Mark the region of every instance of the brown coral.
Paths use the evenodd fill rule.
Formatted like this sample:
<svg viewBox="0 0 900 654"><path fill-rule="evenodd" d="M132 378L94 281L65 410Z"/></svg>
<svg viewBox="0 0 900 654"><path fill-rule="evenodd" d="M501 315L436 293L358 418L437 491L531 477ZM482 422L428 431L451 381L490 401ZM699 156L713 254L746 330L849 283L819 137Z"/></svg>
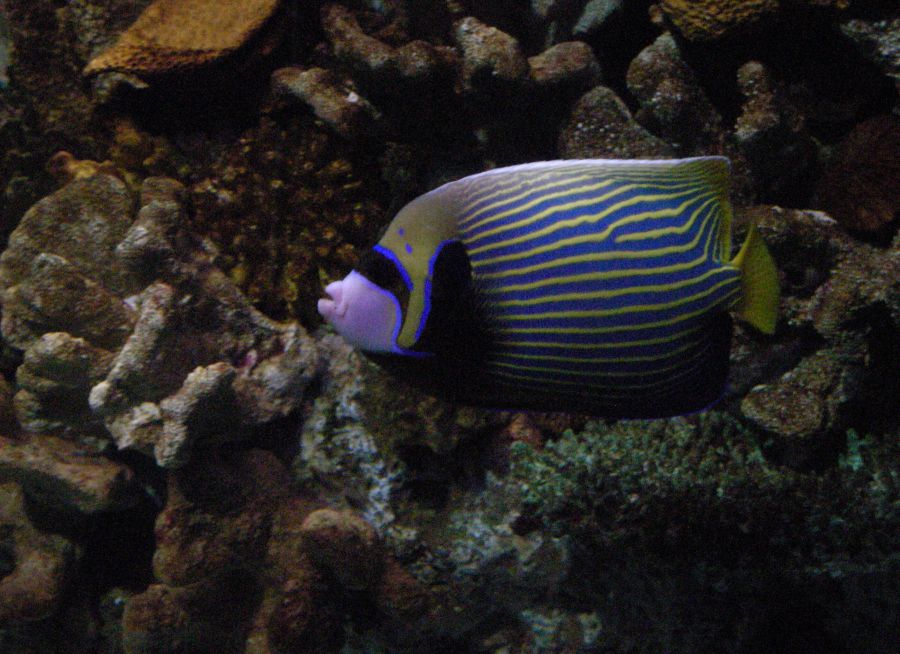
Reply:
<svg viewBox="0 0 900 654"><path fill-rule="evenodd" d="M279 0L254 0L223 2L216 0L157 0L146 8L131 27L121 34L115 44L91 60L82 72L86 75L116 70L141 75L152 75L200 67L222 58L238 49L263 28L279 7Z"/></svg>

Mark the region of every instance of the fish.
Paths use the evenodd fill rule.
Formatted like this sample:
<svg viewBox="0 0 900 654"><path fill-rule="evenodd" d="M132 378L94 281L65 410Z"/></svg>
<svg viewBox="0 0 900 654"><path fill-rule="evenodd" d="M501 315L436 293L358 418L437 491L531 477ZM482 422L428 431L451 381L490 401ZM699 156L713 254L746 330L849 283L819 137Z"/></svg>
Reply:
<svg viewBox="0 0 900 654"><path fill-rule="evenodd" d="M738 252L731 257L732 206L729 198L730 164L726 157L708 156L665 160L555 160L497 168L449 182L412 200L398 212L378 241L343 280L330 283L316 308L343 338L383 368L430 393L458 403L500 409L585 414L614 419L671 417L706 409L720 399L727 381L734 315L767 335L775 331L779 301L778 271L758 229L753 225Z"/></svg>

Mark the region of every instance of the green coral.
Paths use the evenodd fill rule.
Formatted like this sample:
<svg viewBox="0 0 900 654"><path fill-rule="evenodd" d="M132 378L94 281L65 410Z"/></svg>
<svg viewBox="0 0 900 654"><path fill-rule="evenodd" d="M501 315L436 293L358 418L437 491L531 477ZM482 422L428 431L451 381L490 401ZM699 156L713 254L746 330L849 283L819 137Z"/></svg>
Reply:
<svg viewBox="0 0 900 654"><path fill-rule="evenodd" d="M749 486L788 484L795 476L791 471L776 468L767 463L755 439L737 423L723 414L713 413L692 419L623 422L611 427L598 423L589 423L584 431L576 434L570 430L538 452L521 442L513 445L513 477L521 479L525 502L552 526L555 519L570 522L575 515L582 521L589 516L596 517L598 501L606 505L618 502L624 514L634 513L629 506L639 512L653 498L683 496L714 498L725 503L735 498Z"/></svg>
<svg viewBox="0 0 900 654"><path fill-rule="evenodd" d="M572 569L580 572L564 585L581 606L591 606L614 639L616 651L700 652L708 642L727 642L732 651L766 651L771 646L771 621L776 614L803 617L792 638L814 638L839 651L882 651L898 627L896 598L898 594L900 559L895 553L900 521L896 438L848 434L847 452L825 470L795 470L767 461L755 434L727 414L712 412L701 416L651 422L590 423L580 432L567 431L540 450L518 442L512 448L511 478L525 504L520 524L574 537ZM882 627L853 635L849 626L870 621L878 621Z"/></svg>

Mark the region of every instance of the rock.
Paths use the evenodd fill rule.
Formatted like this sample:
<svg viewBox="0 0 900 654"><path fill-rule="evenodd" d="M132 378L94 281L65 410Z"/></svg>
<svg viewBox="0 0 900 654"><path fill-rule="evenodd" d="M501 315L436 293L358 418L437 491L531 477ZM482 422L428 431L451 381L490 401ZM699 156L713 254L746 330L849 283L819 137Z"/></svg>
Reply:
<svg viewBox="0 0 900 654"><path fill-rule="evenodd" d="M320 509L309 514L304 521L301 530L308 554L315 562L336 578L341 587L353 590L361 590L370 588L378 581L384 559L384 554L377 532L366 522L352 512L327 509Z"/></svg>
<svg viewBox="0 0 900 654"><path fill-rule="evenodd" d="M736 122L733 135L738 147L746 159L760 192L765 197L778 196L796 189L810 173L816 162L816 146L806 128L804 118L786 97L785 91L763 64L749 61L738 69L738 85L745 99Z"/></svg>
<svg viewBox="0 0 900 654"><path fill-rule="evenodd" d="M253 450L224 458L198 459L170 475L167 505L156 521L157 550L154 559L154 573L160 582L128 600L123 621L125 642L128 652L152 652L176 649L177 643L191 637L196 646L217 651L335 653L340 643L340 625L328 585L308 554L311 544L300 528L306 517L321 504L292 494L285 468L268 452Z"/></svg>
<svg viewBox="0 0 900 654"><path fill-rule="evenodd" d="M115 71L149 76L195 69L222 59L258 36L272 19L280 4L279 0L254 0L224 3L211 0L155 0L144 10L131 27L121 34L113 46L93 58L82 71L86 75Z"/></svg>
<svg viewBox="0 0 900 654"><path fill-rule="evenodd" d="M896 221L900 207L900 159L897 155L900 150L900 117L885 115L868 119L857 125L841 143L826 165L815 192L815 204L825 210L849 230L887 241L896 230Z"/></svg>
<svg viewBox="0 0 900 654"><path fill-rule="evenodd" d="M672 35L667 33L658 37L653 44L643 49L628 67L626 82L629 90L639 101L642 110L637 117L642 124L649 125L682 156L720 152L724 135L721 118L698 82L693 71L684 60Z"/></svg>
<svg viewBox="0 0 900 654"><path fill-rule="evenodd" d="M861 325L857 322L870 313L884 311L891 320L900 320L900 255L893 249L884 250L856 240L843 231L834 220L818 211L789 211L774 207L759 206L746 211L745 218L760 225L769 246L773 251L782 279L782 312L784 321L796 327L811 327L822 337L836 343L850 333L859 331Z"/></svg>
<svg viewBox="0 0 900 654"><path fill-rule="evenodd" d="M60 187L76 179L88 178L98 174L106 174L121 177L121 174L109 160L100 163L90 160L77 160L71 153L64 151L59 151L47 161L47 170L56 180Z"/></svg>
<svg viewBox="0 0 900 654"><path fill-rule="evenodd" d="M584 92L592 88L599 82L601 75L600 67L591 49L586 43L579 41L571 41L557 44L538 55L529 58L528 62L530 70L529 77L536 85L556 91L561 90L579 92Z"/></svg>
<svg viewBox="0 0 900 654"><path fill-rule="evenodd" d="M321 68L302 69L298 67L290 67L277 70L272 75L273 90L280 95L296 97L309 106L318 118L345 138L351 139L360 135L370 134L378 117L378 111L348 84L341 83L332 72Z"/></svg>
<svg viewBox="0 0 900 654"><path fill-rule="evenodd" d="M24 494L16 483L2 483L0 487L0 565L0 623L6 627L22 622L40 620L51 615L61 604L65 590L71 580L78 552L71 542L59 535L45 533L32 526L26 514Z"/></svg>
<svg viewBox="0 0 900 654"><path fill-rule="evenodd" d="M895 17L891 19L874 20L855 18L843 21L840 25L841 32L852 41L861 54L869 60L875 63L883 72L894 80L895 86L900 87L900 18Z"/></svg>
<svg viewBox="0 0 900 654"><path fill-rule="evenodd" d="M0 258L0 283L4 288L3 332L6 339L26 351L16 403L17 414L31 427L66 429L85 438L98 417L120 448L131 447L156 456L161 466L182 466L198 443L243 439L252 427L286 415L300 407L305 389L317 373L318 361L315 346L298 324L278 324L258 312L185 230L184 188L173 180L150 178L143 181L141 207L136 220L132 220L131 198L121 179L98 173L88 178L78 178L32 208L10 237L10 246Z"/></svg>
<svg viewBox="0 0 900 654"><path fill-rule="evenodd" d="M375 606L384 618L384 623L380 628L389 642L414 646L418 643L427 642L429 633L440 631L439 622L446 610L440 600L445 599L419 581L392 557L388 557L375 592Z"/></svg>
<svg viewBox="0 0 900 654"><path fill-rule="evenodd" d="M91 408L102 416L120 446L154 451L161 465L181 465L198 440L240 438L241 429L287 414L299 405L305 387L315 374L317 363L312 343L297 325L280 325L257 312L224 274L210 264L208 255L197 251L183 255L172 242L178 240L182 213L176 190L145 183L151 194L117 252L131 268L144 276L152 264L160 277L169 279L173 285L161 282L148 286L138 300L139 313L133 334L117 355L108 377L91 391ZM196 369L213 365L211 371L231 367L230 388L213 392L213 396L230 398L214 412L175 408L185 403L202 407L207 392L204 374ZM136 381L154 379L152 385Z"/></svg>
<svg viewBox="0 0 900 654"><path fill-rule="evenodd" d="M616 158L620 159L637 158L666 158L675 154L672 148L639 125L633 118L622 100L610 89L604 86L598 86L579 98L564 126L559 137L559 154L561 158Z"/></svg>
<svg viewBox="0 0 900 654"><path fill-rule="evenodd" d="M435 45L421 40L414 40L396 48L365 33L353 13L342 5L330 3L324 6L321 13L323 29L338 59L349 64L359 80L368 91L399 97L411 92L421 92L426 89L434 91L437 86L450 82L449 78L456 65L456 54L449 48Z"/></svg>
<svg viewBox="0 0 900 654"><path fill-rule="evenodd" d="M626 0L588 0L573 26L572 31L573 35L579 37L588 37L599 32L609 25L616 16L622 13Z"/></svg>
<svg viewBox="0 0 900 654"><path fill-rule="evenodd" d="M490 94L515 88L527 76L529 69L528 62L515 38L499 29L486 25L474 17L467 17L454 23L454 38L463 55L462 80L464 88L473 92Z"/></svg>
<svg viewBox="0 0 900 654"><path fill-rule="evenodd" d="M301 435L302 446L292 465L294 477L303 486L316 487L318 496L336 508L353 508L381 534L394 521L392 498L404 476L421 477L426 485L450 478L443 459L467 440L501 420L497 414L468 407L458 407L408 387L398 394L395 383L337 335L326 335L319 340L320 356L328 365L321 378L321 392L304 423ZM409 471L399 457L405 452L411 452L417 468ZM348 499L347 487L353 489Z"/></svg>
<svg viewBox="0 0 900 654"><path fill-rule="evenodd" d="M16 379L19 389L15 396L14 404L19 423L28 431L37 432L62 430L77 421L84 432L102 427L102 423L89 411L88 400L90 389L107 375L112 365L113 353L107 350L95 347L83 338L75 337L65 332L50 332L44 334L27 349L22 363L16 371Z"/></svg>
<svg viewBox="0 0 900 654"><path fill-rule="evenodd" d="M125 184L118 178L102 174L74 181L30 208L10 236L7 248L0 257L0 286L4 295L3 337L20 349L25 349L43 333L73 329L88 330L110 345L121 344L129 331L131 318L121 299L135 292L137 285L115 256L115 248L132 225L131 208L133 200ZM72 295L54 290L56 283L74 286Z"/></svg>
<svg viewBox="0 0 900 654"><path fill-rule="evenodd" d="M281 501L288 496L289 481L282 466L268 452L252 451L243 455L220 461L201 458L169 476L167 502L156 523L156 549L153 562L155 578L169 586L188 586L204 579L216 577L221 570L246 568L257 564L264 559L273 514Z"/></svg>
<svg viewBox="0 0 900 654"><path fill-rule="evenodd" d="M134 595L127 600L122 619L122 641L127 654L153 654L166 651L177 651L189 642L192 651L243 652L247 620L252 617L253 596L258 590L252 583L236 573L225 571L220 578L204 581L185 587L172 587L154 583L141 593Z"/></svg>
<svg viewBox="0 0 900 654"><path fill-rule="evenodd" d="M865 366L865 346L851 339L837 346L822 349L805 358L790 371L773 383L755 387L741 401L741 412L750 422L776 439L785 461L794 466L807 465L812 457L828 442L823 436L843 432L848 428L852 410L856 408Z"/></svg>
<svg viewBox="0 0 900 654"><path fill-rule="evenodd" d="M845 234L833 220L817 212L785 211L776 208L756 207L746 216L759 225L775 258L782 278L781 324L787 326L775 343L770 343L759 356L769 357L769 378L758 379L740 406L744 416L771 435L791 463L802 464L818 457L821 449L843 435L852 420L859 421L863 415L875 429L896 419L898 411L888 398L900 391L900 380L893 369L897 346L896 327L900 322L900 258L896 251L886 251L858 241ZM742 355L743 339L738 339L733 359L736 376L746 364ZM810 342L817 343L810 353Z"/></svg>
<svg viewBox="0 0 900 654"><path fill-rule="evenodd" d="M13 404L13 389L9 382L0 374L0 433L13 433L18 427Z"/></svg>
<svg viewBox="0 0 900 654"><path fill-rule="evenodd" d="M134 312L116 294L82 272L79 263L54 254L42 252L34 258L28 276L19 283L7 288L4 297L8 311L4 313L2 324L4 335L11 344L26 350L42 332L66 332L105 349L111 349L122 344L133 326Z"/></svg>
<svg viewBox="0 0 900 654"><path fill-rule="evenodd" d="M30 499L55 511L72 512L83 516L103 512L124 510L133 506L142 495L132 472L128 467L86 450L74 442L47 435L30 435L19 440L0 437L0 480L18 481Z"/></svg>

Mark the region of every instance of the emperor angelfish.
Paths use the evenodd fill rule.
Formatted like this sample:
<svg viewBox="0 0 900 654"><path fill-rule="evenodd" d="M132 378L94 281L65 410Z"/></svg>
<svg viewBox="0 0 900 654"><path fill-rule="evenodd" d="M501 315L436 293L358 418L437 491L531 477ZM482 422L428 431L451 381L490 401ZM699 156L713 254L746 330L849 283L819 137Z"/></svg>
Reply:
<svg viewBox="0 0 900 654"><path fill-rule="evenodd" d="M731 255L732 208L728 198L729 161L721 156L675 160L567 160L533 163L491 170L448 183L413 200L398 212L381 239L345 279L328 285L318 311L348 341L389 370L453 401L495 408L574 412L621 418L665 417L703 409L720 398L727 376L732 328L730 310L765 334L774 332L779 294L775 264L754 226L734 259Z"/></svg>

